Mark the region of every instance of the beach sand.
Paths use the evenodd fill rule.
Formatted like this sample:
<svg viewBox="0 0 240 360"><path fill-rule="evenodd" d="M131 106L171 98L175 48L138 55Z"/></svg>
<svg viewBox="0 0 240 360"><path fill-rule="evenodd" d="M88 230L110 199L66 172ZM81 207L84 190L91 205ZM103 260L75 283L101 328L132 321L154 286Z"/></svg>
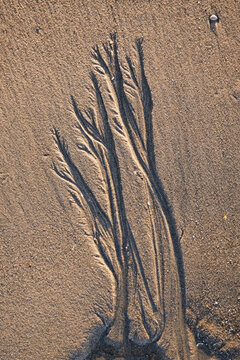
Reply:
<svg viewBox="0 0 240 360"><path fill-rule="evenodd" d="M105 1L33 1L1 0L1 31L0 212L1 285L0 290L0 358L22 360L114 358L100 353L99 342L116 317L116 303L128 310L130 325L124 331L139 346L130 359L189 359L181 347L184 341L188 342L194 359L237 359L239 355L239 212L239 128L238 124L240 87L239 72L239 4L235 1ZM158 344L163 353L140 353L141 346L154 337L155 326L159 334ZM116 58L109 58L103 45L112 47L116 40L117 57L122 71L116 71ZM110 146L110 153L93 152L90 141L100 150L102 138ZM101 95L107 109L113 141L105 124ZM109 66L110 76L96 57L97 48ZM144 120L152 123L151 136L145 136ZM120 239L120 261L113 239ZM72 162L61 152L61 144L65 146ZM216 23L210 25L209 18L213 13L218 17ZM91 111L102 120L95 126ZM138 91L134 76L135 71L142 89ZM117 331L124 326L124 319L118 314L120 320ZM116 357L127 358L122 347ZM142 64L137 43L138 38L141 44ZM121 73L126 82L121 90ZM91 122L85 124L79 112ZM122 291L128 292L128 306ZM108 337L118 338L113 330ZM85 181L78 180L77 170ZM60 135L60 143L56 142L56 134ZM125 120L130 122L130 129L125 125ZM112 156L112 144L117 152ZM116 285L120 277L119 293ZM140 76L143 68L145 80Z"/></svg>

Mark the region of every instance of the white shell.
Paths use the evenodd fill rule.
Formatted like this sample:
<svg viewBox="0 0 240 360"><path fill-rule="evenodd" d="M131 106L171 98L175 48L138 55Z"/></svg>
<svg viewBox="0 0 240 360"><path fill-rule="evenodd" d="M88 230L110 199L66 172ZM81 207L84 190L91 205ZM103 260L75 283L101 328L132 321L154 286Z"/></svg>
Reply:
<svg viewBox="0 0 240 360"><path fill-rule="evenodd" d="M218 19L218 17L214 14L210 16L210 21L217 21Z"/></svg>

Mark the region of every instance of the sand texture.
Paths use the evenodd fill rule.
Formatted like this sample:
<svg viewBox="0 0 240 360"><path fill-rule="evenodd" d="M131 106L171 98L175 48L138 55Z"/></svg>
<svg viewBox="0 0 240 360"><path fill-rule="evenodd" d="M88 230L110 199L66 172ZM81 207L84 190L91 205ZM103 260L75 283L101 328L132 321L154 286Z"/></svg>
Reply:
<svg viewBox="0 0 240 360"><path fill-rule="evenodd" d="M99 360L104 359L175 360L240 359L239 313L240 307L239 280L239 108L240 87L239 64L239 1L234 1L78 1L72 0L34 1L1 0L1 16L0 187L0 359L33 360Z"/></svg>

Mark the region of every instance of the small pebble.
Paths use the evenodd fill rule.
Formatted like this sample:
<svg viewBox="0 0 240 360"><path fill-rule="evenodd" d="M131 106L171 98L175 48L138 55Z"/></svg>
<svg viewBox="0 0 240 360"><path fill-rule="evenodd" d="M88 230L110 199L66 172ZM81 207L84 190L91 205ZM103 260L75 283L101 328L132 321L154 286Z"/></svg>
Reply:
<svg viewBox="0 0 240 360"><path fill-rule="evenodd" d="M211 29L213 31L217 30L215 28L216 25L219 21L219 17L217 15L213 14L209 17L210 30Z"/></svg>
<svg viewBox="0 0 240 360"><path fill-rule="evenodd" d="M210 20L211 22L215 22L218 21L218 17L214 14L210 16Z"/></svg>

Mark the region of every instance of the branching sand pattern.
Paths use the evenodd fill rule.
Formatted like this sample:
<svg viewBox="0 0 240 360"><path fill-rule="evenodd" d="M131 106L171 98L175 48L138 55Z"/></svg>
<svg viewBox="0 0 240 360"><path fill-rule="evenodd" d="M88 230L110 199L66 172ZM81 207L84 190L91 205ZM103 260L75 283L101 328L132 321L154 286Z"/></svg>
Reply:
<svg viewBox="0 0 240 360"><path fill-rule="evenodd" d="M111 273L115 286L115 312L113 320L107 327L91 357L100 355L110 358L119 357L128 359L137 356L142 359L190 359L184 319L185 300L180 247L173 217L155 167L152 128L152 111L153 105L150 89L145 75L143 53L141 40L137 40L134 49L136 55L133 62L128 56L124 65L120 65L116 36L112 35L110 40L100 47L96 46L92 52L94 70L90 74L95 101L94 105L82 111L78 107L74 97L71 98L73 111L76 117L79 131L84 140L79 148L91 157L98 165L104 181L108 207L107 211L103 208L72 159L65 142L57 130L54 130L54 138L57 145L61 167L59 163L53 165L56 174L67 182L72 199L86 215L92 230L92 237L100 255ZM144 263L140 255L138 241L134 238L126 210L126 200L123 195L122 183L117 148L117 138L123 138L126 142L133 161L141 173L147 188L146 201L148 205L151 231L152 267L152 280L154 287L149 283ZM132 278L136 283L132 287Z"/></svg>

